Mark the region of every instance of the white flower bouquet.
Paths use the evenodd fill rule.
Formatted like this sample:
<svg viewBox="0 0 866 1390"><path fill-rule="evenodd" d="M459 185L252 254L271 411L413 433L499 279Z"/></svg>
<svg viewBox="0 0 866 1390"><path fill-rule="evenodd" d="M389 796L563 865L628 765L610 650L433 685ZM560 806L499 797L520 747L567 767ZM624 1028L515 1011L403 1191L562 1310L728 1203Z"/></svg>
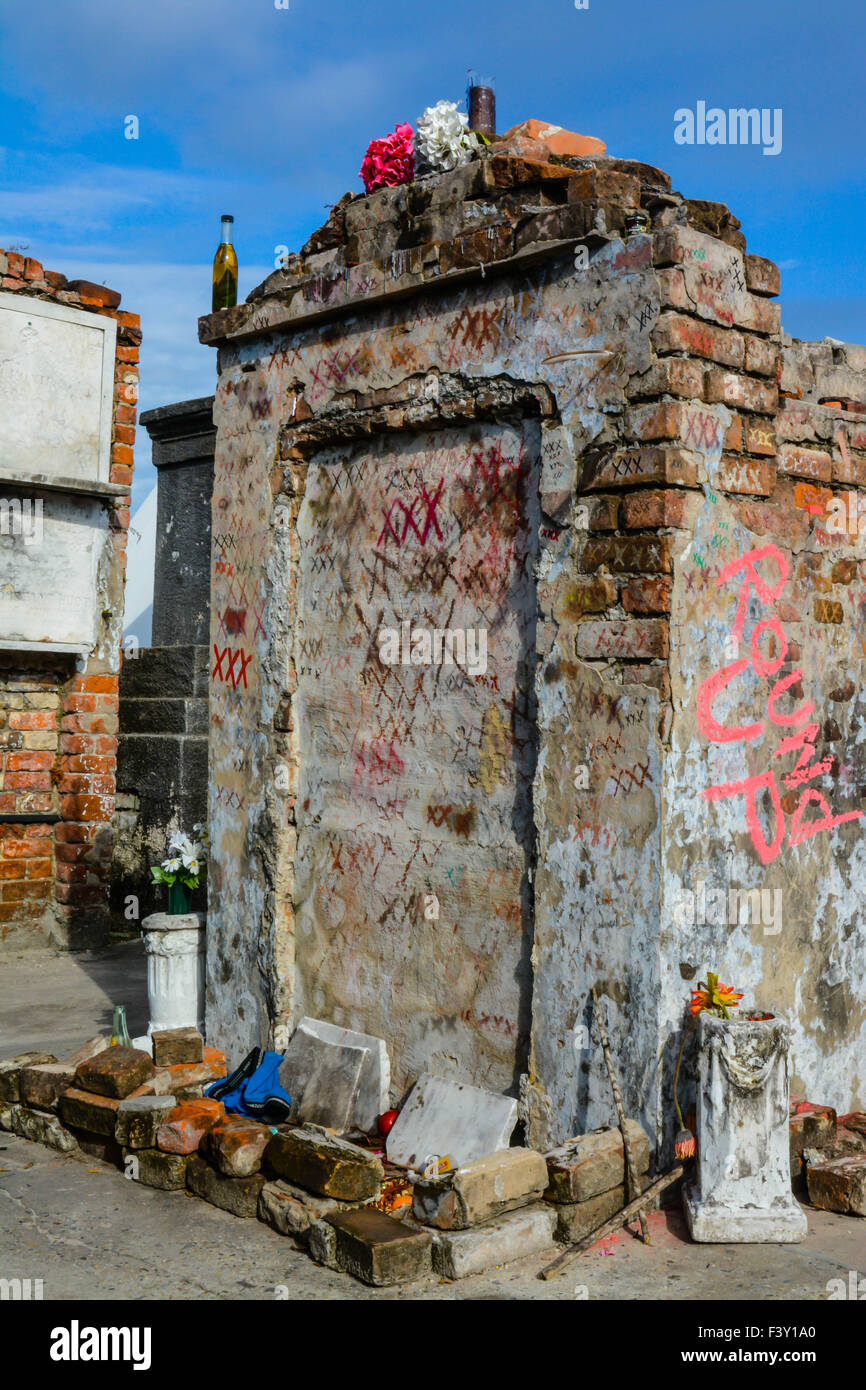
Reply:
<svg viewBox="0 0 866 1390"><path fill-rule="evenodd" d="M161 865L151 866L153 884L164 883L169 887L169 912L188 910L188 895L197 888L206 871L205 853L209 845L207 826L201 822L193 826L193 833L198 839L191 839L182 831L174 831L169 839L168 856Z"/></svg>
<svg viewBox="0 0 866 1390"><path fill-rule="evenodd" d="M420 173L449 171L468 162L482 150L483 142L476 134L468 129L468 115L459 112L454 102L441 100L434 106L428 107L418 121L414 139L416 162Z"/></svg>

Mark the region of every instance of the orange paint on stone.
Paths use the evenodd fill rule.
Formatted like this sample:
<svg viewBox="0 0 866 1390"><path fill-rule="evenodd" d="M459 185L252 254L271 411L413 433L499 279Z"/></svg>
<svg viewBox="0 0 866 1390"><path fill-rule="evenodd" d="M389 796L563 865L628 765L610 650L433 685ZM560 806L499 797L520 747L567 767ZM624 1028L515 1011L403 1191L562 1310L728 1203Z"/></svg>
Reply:
<svg viewBox="0 0 866 1390"><path fill-rule="evenodd" d="M199 1145L212 1126L226 1114L222 1102L209 1099L203 1099L183 1102L170 1112L157 1133L157 1145L164 1153L189 1154L197 1151Z"/></svg>
<svg viewBox="0 0 866 1390"><path fill-rule="evenodd" d="M582 157L605 153L606 145L602 140L565 130L557 125L531 118L511 128L503 138L526 137L537 141L545 146L550 153L565 157Z"/></svg>

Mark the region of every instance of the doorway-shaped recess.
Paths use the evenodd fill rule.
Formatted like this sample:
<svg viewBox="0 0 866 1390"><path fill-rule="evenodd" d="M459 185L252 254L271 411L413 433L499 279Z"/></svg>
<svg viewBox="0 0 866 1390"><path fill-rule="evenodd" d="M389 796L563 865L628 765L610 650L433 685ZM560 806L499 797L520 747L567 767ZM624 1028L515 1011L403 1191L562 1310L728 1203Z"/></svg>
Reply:
<svg viewBox="0 0 866 1390"><path fill-rule="evenodd" d="M538 528L539 422L527 420L378 438L322 451L311 461L298 522L300 553L294 650L296 731L299 760L295 894L298 1010L386 1038L398 1090L427 1069L502 1090L512 1088L525 1057L530 1003L531 897L527 875L533 853L535 574Z"/></svg>

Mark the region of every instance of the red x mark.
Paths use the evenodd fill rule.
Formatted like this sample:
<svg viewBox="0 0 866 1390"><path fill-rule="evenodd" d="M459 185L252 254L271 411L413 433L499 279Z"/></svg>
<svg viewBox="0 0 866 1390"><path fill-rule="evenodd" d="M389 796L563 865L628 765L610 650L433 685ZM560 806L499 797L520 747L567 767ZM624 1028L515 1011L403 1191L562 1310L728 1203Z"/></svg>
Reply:
<svg viewBox="0 0 866 1390"><path fill-rule="evenodd" d="M438 524L436 510L444 488L444 478L441 478L432 499L427 491L426 487L422 485L419 493L407 507L400 498L395 498L387 508L382 507L385 523L376 544L381 544L384 537L389 534L395 539L398 545L402 545L411 527L421 545L425 544L431 528L435 529L437 538L441 541L443 537ZM394 528L391 517L395 507L403 511L403 522L402 535ZM414 514L419 502L423 509L423 518L421 529L416 523Z"/></svg>

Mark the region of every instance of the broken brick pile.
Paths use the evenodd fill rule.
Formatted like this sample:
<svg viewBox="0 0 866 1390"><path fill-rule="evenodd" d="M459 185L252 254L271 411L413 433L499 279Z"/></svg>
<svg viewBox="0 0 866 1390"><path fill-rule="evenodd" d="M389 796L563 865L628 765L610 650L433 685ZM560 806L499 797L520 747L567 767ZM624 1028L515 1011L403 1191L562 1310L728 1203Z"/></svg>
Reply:
<svg viewBox="0 0 866 1390"><path fill-rule="evenodd" d="M49 1053L27 1053L0 1064L0 1128L71 1154L77 1150L123 1167L128 1177L164 1191L184 1190L239 1218L258 1218L305 1250L314 1261L374 1286L406 1285L434 1273L454 1281L547 1250L555 1240L572 1245L594 1231L627 1204L623 1136L615 1126L576 1137L546 1154L511 1146L436 1175L408 1173L371 1148L313 1123L269 1125L227 1111L222 1102L203 1096L204 1086L226 1074L225 1057L189 1028L153 1034L153 1055L97 1036L60 1061ZM866 1114L850 1114L838 1121L834 1109L793 1100L789 1132L794 1188L805 1179L813 1206L866 1216ZM650 1142L640 1124L626 1121L641 1192L649 1185Z"/></svg>
<svg viewBox="0 0 866 1390"><path fill-rule="evenodd" d="M838 1213L866 1216L866 1113L853 1112L838 1118L835 1109L803 1101L791 1100L790 1135L792 1186L799 1195L806 1193L813 1206Z"/></svg>
<svg viewBox="0 0 866 1390"><path fill-rule="evenodd" d="M557 1239L568 1241L594 1227L624 1203L624 1154L621 1133L614 1128L578 1138L547 1155L522 1147L505 1148L434 1176L420 1176L388 1162L384 1155L314 1123L267 1125L226 1111L222 1102L202 1096L203 1086L227 1072L223 1055L205 1046L195 1029L179 1029L153 1035L153 1057L135 1048L113 1046L101 1035L61 1061L46 1053L29 1053L0 1064L0 1127L66 1152L79 1151L123 1167L127 1175L148 1186L168 1191L185 1190L240 1218L258 1218L305 1249L315 1261L377 1286L407 1283L435 1272L451 1281L546 1250ZM628 1121L638 1169L644 1175L649 1167L650 1144L641 1127Z"/></svg>
<svg viewBox="0 0 866 1390"><path fill-rule="evenodd" d="M108 931L107 892L111 859L118 724L118 659L130 505L141 333L139 315L120 310L121 294L100 285L44 269L37 260L0 249L0 290L114 319L117 323L109 485L100 495L109 513L112 561L101 576L103 596L98 643L83 672L76 673L68 654L0 652L0 942L30 946L39 930L61 946L95 945ZM26 481L38 493L40 476ZM17 495L26 480L13 483Z"/></svg>
<svg viewBox="0 0 866 1390"><path fill-rule="evenodd" d="M171 1112L181 1100L202 1095L205 1086L227 1074L224 1053L204 1045L194 1030L174 1030L187 1038L186 1052L180 1057L174 1034L163 1049L159 1034L154 1034L154 1059L147 1053L131 1047L109 1046L109 1038L100 1034L60 1061L50 1053L30 1052L0 1063L0 1127L68 1154L77 1150L110 1163L122 1164L131 1111Z"/></svg>

